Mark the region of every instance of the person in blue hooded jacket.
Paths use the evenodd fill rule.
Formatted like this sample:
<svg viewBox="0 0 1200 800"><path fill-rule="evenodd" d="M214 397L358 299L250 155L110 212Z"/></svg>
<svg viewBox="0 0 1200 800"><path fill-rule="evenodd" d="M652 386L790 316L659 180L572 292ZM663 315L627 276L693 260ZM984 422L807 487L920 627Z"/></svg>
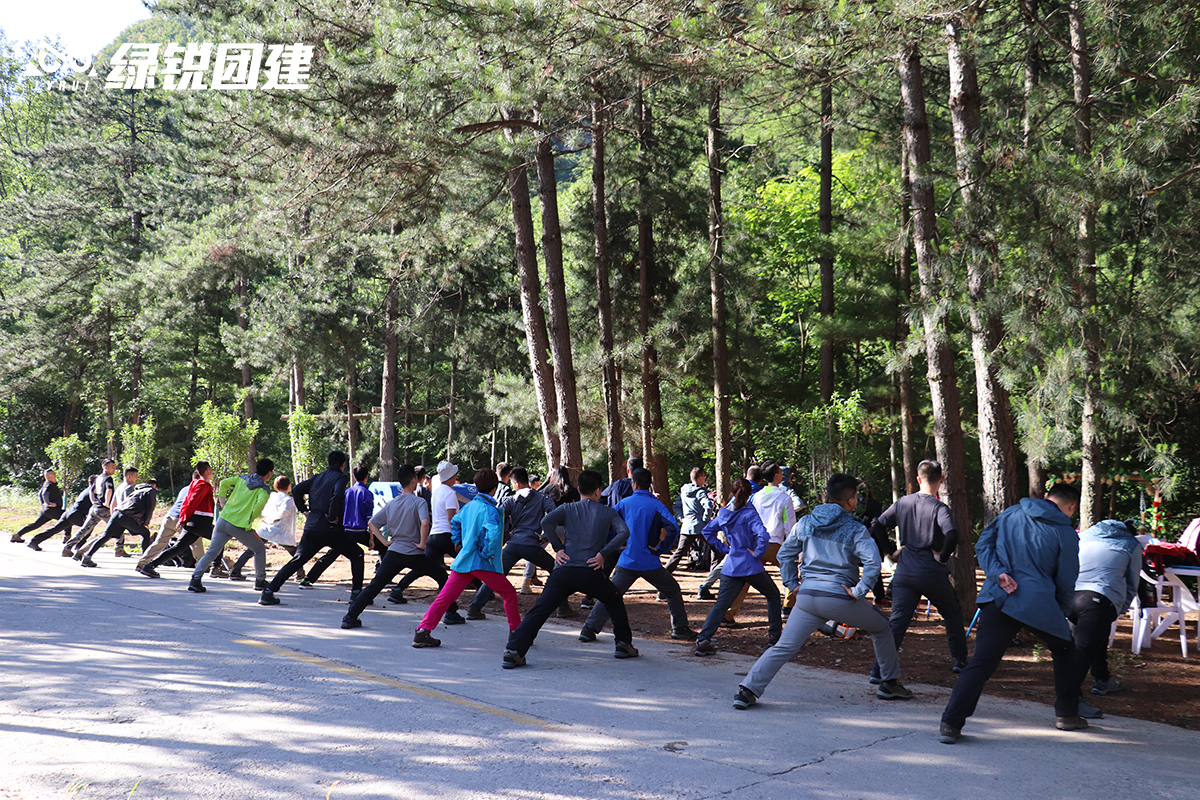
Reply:
<svg viewBox="0 0 1200 800"><path fill-rule="evenodd" d="M1077 655L1077 667L1081 681L1091 671L1093 679L1092 694L1105 695L1122 689L1121 683L1111 675L1107 661L1108 640L1112 623L1128 609L1137 592L1142 561L1142 545L1136 537L1136 527L1133 523L1114 520L1102 520L1079 534L1079 572L1069 619L1074 624L1073 637Z"/></svg>
<svg viewBox="0 0 1200 800"><path fill-rule="evenodd" d="M853 626L870 634L882 680L875 694L882 699L911 699L912 693L899 682L900 670L896 647L887 617L880 613L865 596L873 589L881 568L879 550L866 527L852 514L858 503L858 478L847 474L835 473L827 481L825 502L795 524L778 553L781 576L788 589L796 590L796 604L779 640L759 658L738 688L733 704L736 709L745 709L755 704L779 670L797 654L810 635L830 620Z"/></svg>
<svg viewBox="0 0 1200 800"><path fill-rule="evenodd" d="M733 497L703 529L702 534L712 547L726 556L720 567L720 588L716 599L697 638L695 652L699 657L717 653L712 640L726 613L745 586L749 585L765 597L768 603L769 641L773 645L782 632L782 605L778 587L766 572L762 559L770 542L770 536L757 511L750 502L753 489L750 480L738 479L732 485ZM724 533L725 541L718 538L717 533Z"/></svg>
<svg viewBox="0 0 1200 800"><path fill-rule="evenodd" d="M986 577L978 596L979 617L974 654L958 679L942 717L939 733L940 742L952 744L959 740L964 723L974 712L984 687L1000 663L1008 647L1022 627L1047 643L1053 658L1056 728L1066 731L1087 729L1087 721L1079 716L1079 676L1067 615L1071 612L1079 566L1079 539L1070 519L1079 508L1079 490L1061 482L1048 490L1046 499L1025 498L996 517L981 533L976 544L976 555Z"/></svg>

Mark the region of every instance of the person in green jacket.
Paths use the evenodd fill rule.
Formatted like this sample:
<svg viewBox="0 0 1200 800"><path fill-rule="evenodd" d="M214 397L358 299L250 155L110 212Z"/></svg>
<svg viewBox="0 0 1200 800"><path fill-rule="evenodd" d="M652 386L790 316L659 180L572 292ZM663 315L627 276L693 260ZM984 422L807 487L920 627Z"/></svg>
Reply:
<svg viewBox="0 0 1200 800"><path fill-rule="evenodd" d="M216 496L225 501L214 527L210 546L202 558L198 561L188 586L188 591L202 593L206 591L200 580L210 565L222 552L230 539L236 539L254 553L256 580L255 589L261 591L268 585L265 577L266 565L266 552L264 543L254 530L254 524L270 496L269 484L273 476L273 461L269 459L258 459L254 474L226 478L220 482Z"/></svg>

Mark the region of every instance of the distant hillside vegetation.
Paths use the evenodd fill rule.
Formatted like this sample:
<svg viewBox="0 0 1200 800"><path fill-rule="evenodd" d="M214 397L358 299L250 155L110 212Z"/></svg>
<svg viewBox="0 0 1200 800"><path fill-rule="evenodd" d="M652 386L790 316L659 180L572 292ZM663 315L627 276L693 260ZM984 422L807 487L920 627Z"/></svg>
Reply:
<svg viewBox="0 0 1200 800"><path fill-rule="evenodd" d="M129 26L98 54L98 61L107 62L121 43L127 42L167 44L173 42L180 43L197 42L202 39L198 24L191 18L179 15L163 13L155 13L151 18L137 22Z"/></svg>

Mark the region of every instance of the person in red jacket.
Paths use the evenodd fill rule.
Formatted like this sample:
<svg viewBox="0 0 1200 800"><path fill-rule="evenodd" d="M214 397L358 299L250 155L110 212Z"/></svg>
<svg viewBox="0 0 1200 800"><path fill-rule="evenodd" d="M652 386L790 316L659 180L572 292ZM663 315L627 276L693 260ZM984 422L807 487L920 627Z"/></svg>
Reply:
<svg viewBox="0 0 1200 800"><path fill-rule="evenodd" d="M186 499L181 506L177 530L182 532L178 541L175 545L167 549L151 562L137 568L137 572L148 578L157 578L161 577L155 568L190 550L192 543L199 539L211 539L214 522L214 511L213 488L211 482L213 471L211 465L205 461L200 461L196 465Z"/></svg>

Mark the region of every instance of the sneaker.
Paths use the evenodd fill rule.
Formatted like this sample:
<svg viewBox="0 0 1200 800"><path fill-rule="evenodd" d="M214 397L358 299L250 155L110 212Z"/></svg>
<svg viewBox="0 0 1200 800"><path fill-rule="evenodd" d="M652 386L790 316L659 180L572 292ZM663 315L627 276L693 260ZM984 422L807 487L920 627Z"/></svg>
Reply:
<svg viewBox="0 0 1200 800"><path fill-rule="evenodd" d="M349 602L352 603L360 596L362 589L353 590L352 588L349 598Z"/></svg>
<svg viewBox="0 0 1200 800"><path fill-rule="evenodd" d="M306 589L310 588L314 588L315 585L313 581L309 580L308 578L300 579L300 587Z"/></svg>
<svg viewBox="0 0 1200 800"><path fill-rule="evenodd" d="M27 547L37 552L41 552L42 548L34 541L30 541L27 545Z"/></svg>
<svg viewBox="0 0 1200 800"><path fill-rule="evenodd" d="M81 566L85 567L94 568L99 566L89 557L86 556L80 560Z"/></svg>
<svg viewBox="0 0 1200 800"><path fill-rule="evenodd" d="M1109 681L1101 681L1097 679L1093 681L1092 694L1102 696L1120 691L1123 687L1119 680L1110 677Z"/></svg>
<svg viewBox="0 0 1200 800"><path fill-rule="evenodd" d="M1078 705L1078 716L1087 719L1102 719L1104 715L1103 711L1086 702L1081 698Z"/></svg>
<svg viewBox="0 0 1200 800"><path fill-rule="evenodd" d="M782 618L785 622L789 619L792 609L785 606L782 610Z"/></svg>
<svg viewBox="0 0 1200 800"><path fill-rule="evenodd" d="M671 634L670 638L674 640L687 641L695 641L698 636L698 632L689 628L685 628L680 630L673 630Z"/></svg>
<svg viewBox="0 0 1200 800"><path fill-rule="evenodd" d="M400 605L407 604L408 600L402 594L390 593L387 598L387 602Z"/></svg>
<svg viewBox="0 0 1200 800"><path fill-rule="evenodd" d="M745 710L757 703L757 698L755 694L741 685L733 701L733 708L740 710Z"/></svg>
<svg viewBox="0 0 1200 800"><path fill-rule="evenodd" d="M353 629L362 627L362 623L359 618L344 617L341 623L341 629Z"/></svg>
<svg viewBox="0 0 1200 800"><path fill-rule="evenodd" d="M595 604L594 598L589 597L585 597L580 603L580 609L592 609Z"/></svg>
<svg viewBox="0 0 1200 800"><path fill-rule="evenodd" d="M773 647L777 644L781 637L781 633L777 634L768 634L767 645L768 648Z"/></svg>
<svg viewBox="0 0 1200 800"><path fill-rule="evenodd" d="M80 561L86 556L86 552L82 550L78 550L71 556L75 561Z"/></svg>
<svg viewBox="0 0 1200 800"><path fill-rule="evenodd" d="M717 648L709 641L697 641L695 648L695 656L709 656L717 654Z"/></svg>
<svg viewBox="0 0 1200 800"><path fill-rule="evenodd" d="M443 620L445 625L460 625L466 623L466 619L456 610L452 609L446 613Z"/></svg>
<svg viewBox="0 0 1200 800"><path fill-rule="evenodd" d="M466 618L468 620L484 620L487 618L485 613L473 606L469 606L467 611Z"/></svg>
<svg viewBox="0 0 1200 800"><path fill-rule="evenodd" d="M739 627L739 625L736 619L723 619L721 623L720 622L720 627L730 629L735 629Z"/></svg>
<svg viewBox="0 0 1200 800"><path fill-rule="evenodd" d="M963 659L954 659L952 668L952 672L956 674L961 674L964 669L965 669L967 664L967 660Z"/></svg>
<svg viewBox="0 0 1200 800"><path fill-rule="evenodd" d="M280 604L280 601L269 588L263 591L258 601L259 604L268 606Z"/></svg>
<svg viewBox="0 0 1200 800"><path fill-rule="evenodd" d="M697 595L697 600L715 600L716 598L709 589L707 586L700 586Z"/></svg>
<svg viewBox="0 0 1200 800"><path fill-rule="evenodd" d="M961 737L961 728L955 727L945 722L941 722L939 729L939 742L946 744L954 744L958 742Z"/></svg>
<svg viewBox="0 0 1200 800"><path fill-rule="evenodd" d="M639 652L631 643L625 642L617 642L615 648L614 657L618 659L627 659L639 657Z"/></svg>
<svg viewBox="0 0 1200 800"><path fill-rule="evenodd" d="M188 591L196 593L202 593L206 592L206 588L202 584L202 580L194 578L190 580L188 587Z"/></svg>
<svg viewBox="0 0 1200 800"><path fill-rule="evenodd" d="M890 700L907 700L912 699L913 695L911 691L906 688L897 680L889 680L881 683L877 689L876 696L881 699Z"/></svg>
<svg viewBox="0 0 1200 800"><path fill-rule="evenodd" d="M1087 720L1080 716L1073 717L1057 717L1055 726L1058 730L1065 731L1073 731L1086 730L1089 726Z"/></svg>
<svg viewBox="0 0 1200 800"><path fill-rule="evenodd" d="M434 648L440 646L441 641L433 637L429 631L418 628L415 633L412 645L415 648Z"/></svg>
<svg viewBox="0 0 1200 800"><path fill-rule="evenodd" d="M248 580L246 576L239 572L231 572L228 576L228 580L233 581L244 581Z"/></svg>
<svg viewBox="0 0 1200 800"><path fill-rule="evenodd" d="M25 540L23 538L20 534L14 534L10 539L10 543L24 543Z"/></svg>
<svg viewBox="0 0 1200 800"><path fill-rule="evenodd" d="M261 591L266 590L269 586L269 582L264 579L256 579L254 587L256 591Z"/></svg>
<svg viewBox="0 0 1200 800"><path fill-rule="evenodd" d="M584 625L580 632L578 637L579 641L588 643L597 641L598 633L586 625Z"/></svg>
<svg viewBox="0 0 1200 800"><path fill-rule="evenodd" d="M571 619L577 616L576 611L571 607L567 601L564 601L564 603L560 605L556 613L557 618L564 619Z"/></svg>
<svg viewBox="0 0 1200 800"><path fill-rule="evenodd" d="M161 576L151 565L146 565L141 567L137 568L136 572L148 578L161 578Z"/></svg>
<svg viewBox="0 0 1200 800"><path fill-rule="evenodd" d="M505 650L502 660L502 667L505 669L511 669L521 667L526 665L526 658L518 652L513 650Z"/></svg>
<svg viewBox="0 0 1200 800"><path fill-rule="evenodd" d="M869 679L870 684L874 685L878 685L882 684L882 680L880 670L878 664L875 664L872 669Z"/></svg>

